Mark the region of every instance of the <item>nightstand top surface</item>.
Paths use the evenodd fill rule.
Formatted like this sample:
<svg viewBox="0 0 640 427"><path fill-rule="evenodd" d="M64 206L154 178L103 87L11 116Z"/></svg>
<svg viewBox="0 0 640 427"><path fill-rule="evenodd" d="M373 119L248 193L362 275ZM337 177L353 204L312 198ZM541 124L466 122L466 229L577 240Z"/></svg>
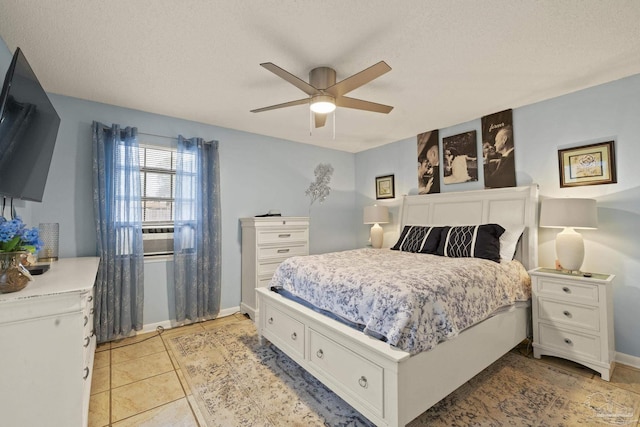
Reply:
<svg viewBox="0 0 640 427"><path fill-rule="evenodd" d="M591 277L586 277L581 274L575 274L570 272L558 270L550 268L537 268L529 272L532 273L541 273L553 275L557 275L562 276L567 278L584 279L593 279L597 280L606 281L613 279L614 275L595 273L591 273Z"/></svg>

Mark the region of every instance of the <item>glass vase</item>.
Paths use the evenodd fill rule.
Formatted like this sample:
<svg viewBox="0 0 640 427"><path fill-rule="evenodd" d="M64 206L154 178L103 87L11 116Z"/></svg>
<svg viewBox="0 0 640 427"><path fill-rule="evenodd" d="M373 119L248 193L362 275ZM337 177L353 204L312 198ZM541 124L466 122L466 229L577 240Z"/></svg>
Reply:
<svg viewBox="0 0 640 427"><path fill-rule="evenodd" d="M26 287L26 286L31 279L31 276L26 268L24 267L23 262L26 262L27 252L0 252L0 293L6 293L19 291Z"/></svg>

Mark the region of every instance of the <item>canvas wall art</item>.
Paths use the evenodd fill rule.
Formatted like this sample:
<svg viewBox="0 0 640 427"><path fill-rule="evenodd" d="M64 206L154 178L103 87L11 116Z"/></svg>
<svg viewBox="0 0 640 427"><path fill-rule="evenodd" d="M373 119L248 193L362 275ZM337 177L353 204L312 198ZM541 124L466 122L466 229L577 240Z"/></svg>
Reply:
<svg viewBox="0 0 640 427"><path fill-rule="evenodd" d="M478 180L477 132L475 130L448 137L443 138L443 154L442 163L444 167L443 180L445 184L449 184L460 183Z"/></svg>
<svg viewBox="0 0 640 427"><path fill-rule="evenodd" d="M482 136L482 142L485 188L495 188L512 187L516 186L515 159L512 114L512 109L485 116L481 118Z"/></svg>
<svg viewBox="0 0 640 427"><path fill-rule="evenodd" d="M440 171L439 138L439 130L433 130L431 131L422 133L417 135L418 175L418 190L419 194L425 194L440 193Z"/></svg>

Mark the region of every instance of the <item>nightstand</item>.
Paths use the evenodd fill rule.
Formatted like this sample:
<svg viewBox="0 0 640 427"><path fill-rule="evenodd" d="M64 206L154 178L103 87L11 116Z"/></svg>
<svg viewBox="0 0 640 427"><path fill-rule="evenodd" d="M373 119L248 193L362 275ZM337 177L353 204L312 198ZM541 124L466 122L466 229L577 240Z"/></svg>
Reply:
<svg viewBox="0 0 640 427"><path fill-rule="evenodd" d="M539 358L544 354L568 359L588 367L600 373L603 380L609 381L615 365L614 357L615 353L612 290L614 275L594 274L590 277L586 277L551 269L539 268L529 271L532 281L533 349L535 358Z"/></svg>

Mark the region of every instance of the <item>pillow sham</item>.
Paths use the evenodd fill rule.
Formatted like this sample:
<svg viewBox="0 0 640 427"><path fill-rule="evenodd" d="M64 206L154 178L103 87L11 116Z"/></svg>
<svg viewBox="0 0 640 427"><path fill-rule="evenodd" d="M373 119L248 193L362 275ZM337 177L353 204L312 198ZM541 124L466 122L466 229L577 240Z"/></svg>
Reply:
<svg viewBox="0 0 640 427"><path fill-rule="evenodd" d="M524 231L524 225L500 224L506 230L500 237L500 255L501 261L509 262L514 259L517 244Z"/></svg>
<svg viewBox="0 0 640 427"><path fill-rule="evenodd" d="M500 262L500 237L504 232L504 228L497 224L485 224L481 225L461 226L448 226L442 228L440 240L437 251L438 255L449 257L471 257L487 259L496 262Z"/></svg>
<svg viewBox="0 0 640 427"><path fill-rule="evenodd" d="M441 234L441 227L417 226L406 225L404 228L398 240L391 250L396 250L416 253L435 254L437 250Z"/></svg>

